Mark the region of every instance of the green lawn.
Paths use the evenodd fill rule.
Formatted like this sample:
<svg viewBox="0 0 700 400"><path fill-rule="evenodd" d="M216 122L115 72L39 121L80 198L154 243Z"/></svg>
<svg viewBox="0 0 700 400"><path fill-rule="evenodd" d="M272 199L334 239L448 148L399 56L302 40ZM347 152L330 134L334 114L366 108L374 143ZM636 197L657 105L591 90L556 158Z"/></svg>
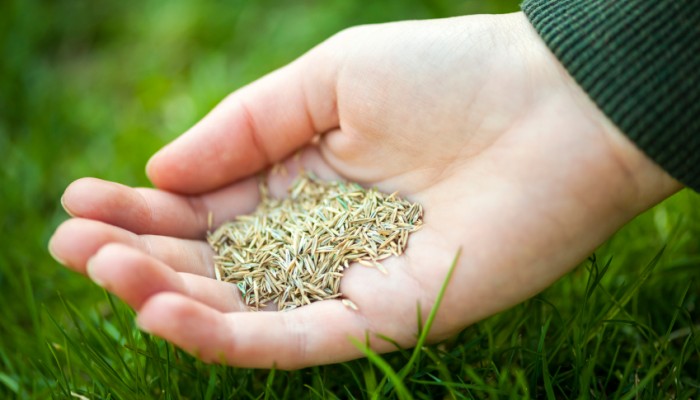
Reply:
<svg viewBox="0 0 700 400"><path fill-rule="evenodd" d="M48 2L9 0L0 3L0 152L3 162L0 184L0 319L0 398L78 398L103 399L194 398L381 398L385 397L446 398L695 398L700 397L700 317L700 196L686 190L637 218L596 251L588 260L539 296L471 327L443 344L412 350L340 364L289 372L240 369L205 365L165 343L135 330L133 312L85 279L57 265L46 252L46 244L55 227L67 217L58 203L66 184L81 176L95 176L134 185L149 185L142 170L149 155L193 124L230 91L288 62L331 34L347 26L385 21L517 10L517 1L468 1L424 0L369 2L344 0L295 2L238 0L223 2L152 1L99 3L84 0Z"/></svg>

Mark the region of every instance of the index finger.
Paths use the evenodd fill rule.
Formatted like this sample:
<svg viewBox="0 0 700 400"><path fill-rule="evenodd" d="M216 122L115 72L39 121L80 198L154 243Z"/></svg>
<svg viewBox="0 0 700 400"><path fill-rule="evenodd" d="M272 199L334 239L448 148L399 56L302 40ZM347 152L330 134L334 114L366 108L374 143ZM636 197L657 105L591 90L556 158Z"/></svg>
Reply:
<svg viewBox="0 0 700 400"><path fill-rule="evenodd" d="M292 153L310 140L315 134L324 132L339 125L336 109L335 84L336 67L332 60L323 59L319 52L313 50L292 63L229 95L206 116L188 131L154 155L147 165L147 175L158 188L181 193L194 194L210 191L252 174Z"/></svg>

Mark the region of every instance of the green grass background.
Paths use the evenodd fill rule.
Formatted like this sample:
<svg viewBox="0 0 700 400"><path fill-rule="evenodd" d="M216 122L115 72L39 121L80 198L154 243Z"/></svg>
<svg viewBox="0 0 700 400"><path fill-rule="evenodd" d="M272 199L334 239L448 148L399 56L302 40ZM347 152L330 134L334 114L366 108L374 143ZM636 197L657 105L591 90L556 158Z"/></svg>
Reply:
<svg viewBox="0 0 700 400"><path fill-rule="evenodd" d="M698 323L700 284L700 198L686 189L630 223L574 271L539 296L469 328L445 343L420 349L410 363L410 350L346 363L291 372L238 369L203 364L159 340L135 330L132 311L83 278L61 267L49 257L45 247L54 228L67 217L58 201L66 184L82 176L95 176L134 185L149 185L142 170L149 155L192 125L230 91L286 63L338 30L357 24L517 10L517 1L449 1L445 0L367 1L160 1L120 2L7 0L0 3L0 177L0 397L120 399L177 398L409 398L698 398L700 389Z"/></svg>

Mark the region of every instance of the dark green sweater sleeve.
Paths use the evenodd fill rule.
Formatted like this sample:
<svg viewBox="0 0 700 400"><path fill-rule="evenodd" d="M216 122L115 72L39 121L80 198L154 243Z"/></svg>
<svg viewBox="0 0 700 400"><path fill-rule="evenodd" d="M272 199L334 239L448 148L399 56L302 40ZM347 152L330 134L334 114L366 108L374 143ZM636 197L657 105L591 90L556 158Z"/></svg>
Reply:
<svg viewBox="0 0 700 400"><path fill-rule="evenodd" d="M671 175L696 191L700 190L700 0L524 0L522 9L540 35L572 76L604 113L644 152Z"/></svg>

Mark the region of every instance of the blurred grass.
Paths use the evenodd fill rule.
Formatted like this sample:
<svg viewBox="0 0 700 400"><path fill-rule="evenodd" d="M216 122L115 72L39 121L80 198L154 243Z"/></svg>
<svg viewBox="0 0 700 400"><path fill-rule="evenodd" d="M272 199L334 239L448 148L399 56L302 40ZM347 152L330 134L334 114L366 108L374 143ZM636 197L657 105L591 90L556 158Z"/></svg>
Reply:
<svg viewBox="0 0 700 400"><path fill-rule="evenodd" d="M72 391L93 398L253 398L262 393L265 398L330 397L365 398L395 395L393 383L369 360L286 373L207 366L133 329L132 313L84 279L60 267L47 255L46 242L57 225L66 218L58 200L67 183L82 176L95 176L134 185L149 185L142 170L150 154L192 125L229 92L291 60L335 32L352 25L407 19L432 18L483 12L517 11L517 1L465 1L427 0L356 2L345 0L288 2L279 0L95 2L79 0L49 2L8 0L0 3L0 154L2 158L0 202L2 248L0 263L0 398L70 398ZM537 297L470 328L440 346L426 348L402 384L417 398L584 397L618 398L639 395L643 398L697 397L700 386L697 303L700 292L700 199L686 190L639 217L602 246L593 258ZM407 362L407 354L397 353L383 358L397 372ZM661 249L665 248L641 286L634 285Z"/></svg>

